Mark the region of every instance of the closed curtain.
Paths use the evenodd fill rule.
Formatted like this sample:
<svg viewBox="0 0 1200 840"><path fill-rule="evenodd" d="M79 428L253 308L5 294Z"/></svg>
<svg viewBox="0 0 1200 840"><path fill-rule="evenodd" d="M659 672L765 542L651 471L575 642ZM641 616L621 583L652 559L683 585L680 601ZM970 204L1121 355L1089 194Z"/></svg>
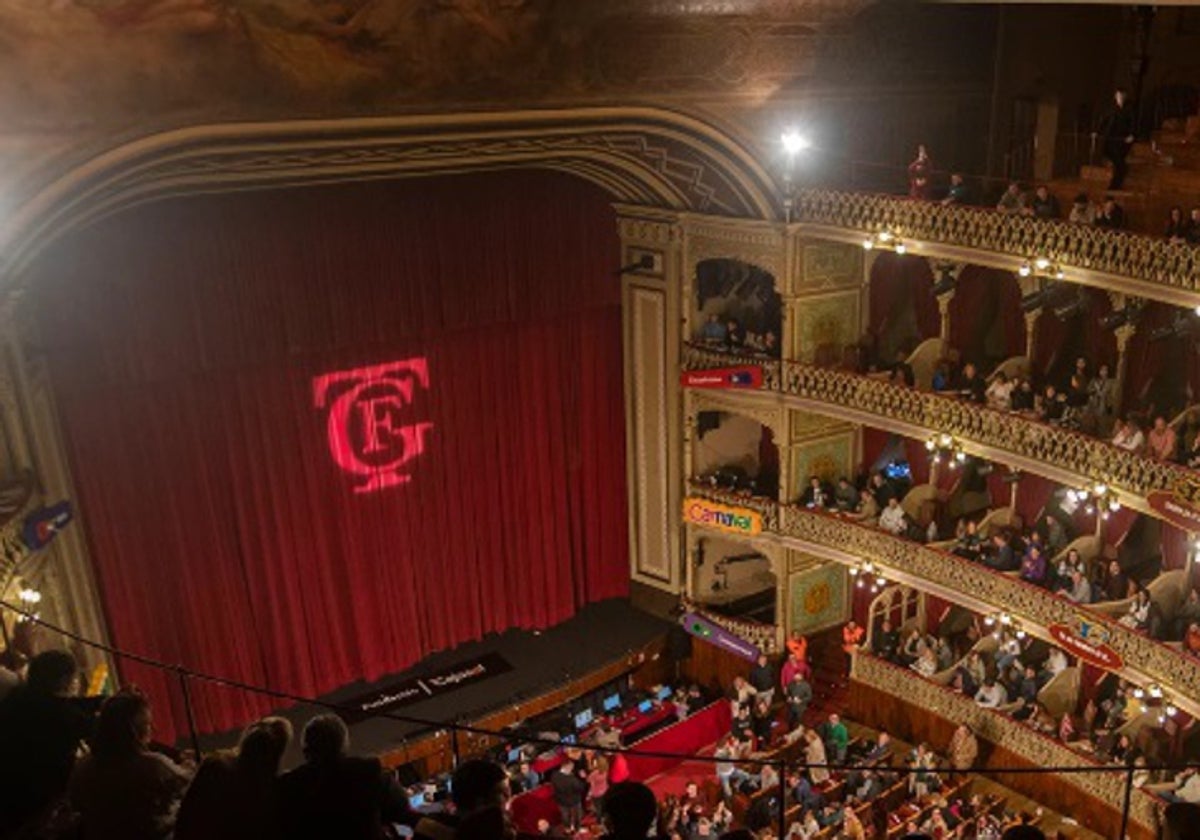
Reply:
<svg viewBox="0 0 1200 840"><path fill-rule="evenodd" d="M190 668L304 695L406 668L429 653L511 627L540 628L564 620L587 602L626 594L628 584L619 282L612 273L620 258L612 210L599 190L566 176L524 172L174 200L123 213L74 236L41 263L34 286L88 537L115 645ZM273 705L266 697L200 688L195 697L200 729L233 727ZM125 661L121 676L151 693L164 737L183 730L183 711L171 676ZM331 425L332 401L364 379L363 369L395 362L425 369L355 390ZM374 489L353 467L405 459L388 485ZM343 375L323 402L315 382L326 374Z"/></svg>

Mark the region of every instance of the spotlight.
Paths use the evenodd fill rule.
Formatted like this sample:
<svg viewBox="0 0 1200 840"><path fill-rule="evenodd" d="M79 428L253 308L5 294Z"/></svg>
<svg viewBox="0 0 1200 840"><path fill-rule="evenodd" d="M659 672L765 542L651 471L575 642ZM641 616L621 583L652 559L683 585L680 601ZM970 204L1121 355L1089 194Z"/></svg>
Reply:
<svg viewBox="0 0 1200 840"><path fill-rule="evenodd" d="M801 134L795 129L789 129L782 134L780 139L785 151L789 155L793 155L811 148L811 141L805 136Z"/></svg>

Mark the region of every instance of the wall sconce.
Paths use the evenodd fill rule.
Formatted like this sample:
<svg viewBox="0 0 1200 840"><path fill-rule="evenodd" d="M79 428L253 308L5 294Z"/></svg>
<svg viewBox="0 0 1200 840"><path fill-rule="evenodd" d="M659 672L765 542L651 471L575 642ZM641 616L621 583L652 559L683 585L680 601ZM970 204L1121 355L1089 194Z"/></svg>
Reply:
<svg viewBox="0 0 1200 840"><path fill-rule="evenodd" d="M892 251L900 255L907 254L908 245L898 236L892 232L886 229L862 240L862 247L868 251L878 248Z"/></svg>
<svg viewBox="0 0 1200 840"><path fill-rule="evenodd" d="M1068 489L1065 494L1067 499L1073 503L1083 505L1085 515L1094 515L1098 513L1101 519L1105 521L1109 519L1110 514L1119 510L1121 506L1117 497L1104 482L1096 482L1089 488L1080 490Z"/></svg>
<svg viewBox="0 0 1200 840"><path fill-rule="evenodd" d="M947 460L951 469L956 469L967 460L967 455L961 443L947 433L940 433L932 436L925 444L926 450L931 452L931 464L940 464L943 459Z"/></svg>
<svg viewBox="0 0 1200 840"><path fill-rule="evenodd" d="M849 567L849 574L854 580L854 587L860 589L870 588L872 595L880 593L888 582L882 570L870 561L864 561Z"/></svg>
<svg viewBox="0 0 1200 840"><path fill-rule="evenodd" d="M993 638L999 639L1006 630L1012 632L1018 640L1024 640L1027 634L1020 622L1007 612L1003 611L989 615L984 618L984 625L992 629Z"/></svg>
<svg viewBox="0 0 1200 840"><path fill-rule="evenodd" d="M1025 261L1020 265L1017 272L1019 276L1024 277L1035 276L1059 281L1064 280L1066 275L1062 268L1044 256L1038 256Z"/></svg>

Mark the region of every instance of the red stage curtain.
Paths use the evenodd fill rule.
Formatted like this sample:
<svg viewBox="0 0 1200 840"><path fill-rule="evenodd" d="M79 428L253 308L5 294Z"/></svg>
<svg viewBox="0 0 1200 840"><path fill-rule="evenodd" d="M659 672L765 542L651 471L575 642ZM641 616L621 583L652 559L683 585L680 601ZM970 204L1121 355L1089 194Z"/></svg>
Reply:
<svg viewBox="0 0 1200 840"><path fill-rule="evenodd" d="M958 278L955 293L949 305L950 329L948 339L949 345L960 352L963 362L973 362L981 366L984 374L990 373L990 362L1002 360L1025 353L1025 327L1020 305L1020 288L1011 272L977 266L969 265L964 267Z"/></svg>
<svg viewBox="0 0 1200 840"><path fill-rule="evenodd" d="M869 286L869 333L878 351L881 337L888 336L901 345L891 350L911 351L922 340L938 336L940 329L940 318L937 302L931 291L933 280L928 261L924 258L885 252L879 254L871 268ZM894 362L894 356L878 359L883 366Z"/></svg>
<svg viewBox="0 0 1200 840"><path fill-rule="evenodd" d="M77 235L44 261L35 284L84 517L115 644L197 670L310 695L407 667L430 653L510 627L539 628L565 620L585 603L628 593L619 283L612 274L619 258L613 213L604 195L585 183L558 174L504 174L197 198L166 202L122 214ZM434 424L407 484L356 493L356 479L336 466L327 441L326 412L314 406L314 376L412 358L427 360L429 383L389 420ZM197 717L203 731L234 726L274 705L263 697L217 690L197 692ZM184 728L173 678L126 662L121 675L151 692L164 737Z"/></svg>

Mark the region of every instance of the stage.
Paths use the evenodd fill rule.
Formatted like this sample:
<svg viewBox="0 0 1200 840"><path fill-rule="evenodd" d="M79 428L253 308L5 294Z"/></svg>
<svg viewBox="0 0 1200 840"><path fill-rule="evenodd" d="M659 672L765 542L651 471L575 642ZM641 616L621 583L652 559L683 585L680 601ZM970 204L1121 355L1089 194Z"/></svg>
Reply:
<svg viewBox="0 0 1200 840"><path fill-rule="evenodd" d="M370 684L364 681L349 684L319 699L325 702L360 707L366 702L400 696L400 686L428 685L431 679L451 682L478 662L490 665L486 673L472 681L465 680L426 698L418 693L407 703L388 706L389 713L441 723L456 721L470 723L501 710L540 697L620 661L624 656L661 638L671 624L632 607L627 599L610 599L582 608L576 616L544 631L510 630L433 655L406 671L390 674ZM353 754L382 756L393 765L405 747L440 729L362 714L362 720L347 714ZM297 736L285 757L284 767L292 767L302 759L298 745L300 730L309 718L325 710L312 705L297 705L277 712L293 722ZM235 745L238 732L202 737L201 746L205 752Z"/></svg>

